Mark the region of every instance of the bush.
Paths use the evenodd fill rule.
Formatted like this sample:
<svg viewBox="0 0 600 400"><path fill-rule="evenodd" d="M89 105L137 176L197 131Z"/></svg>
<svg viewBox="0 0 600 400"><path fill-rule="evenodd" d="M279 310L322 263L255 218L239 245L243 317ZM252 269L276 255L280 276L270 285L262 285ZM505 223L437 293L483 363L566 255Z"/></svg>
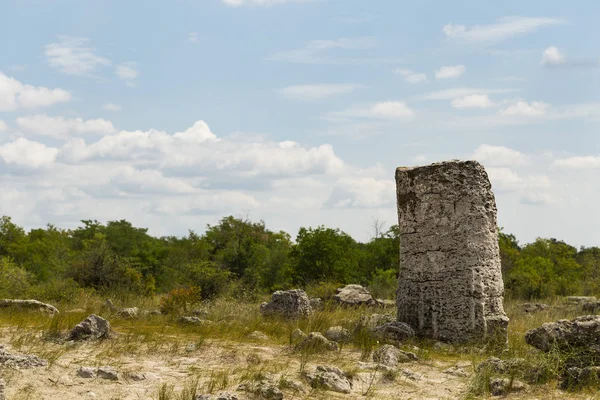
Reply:
<svg viewBox="0 0 600 400"><path fill-rule="evenodd" d="M310 284L306 286L306 291L309 297L316 297L320 298L324 301L331 300L336 293L337 295L337 289L346 286L335 282L319 282L318 284L316 283Z"/></svg>
<svg viewBox="0 0 600 400"><path fill-rule="evenodd" d="M194 286L199 288L203 299L208 299L213 298L223 293L227 287L231 277L231 272L218 267L215 263L208 261L200 261L188 265L186 269L188 272L189 282Z"/></svg>
<svg viewBox="0 0 600 400"><path fill-rule="evenodd" d="M31 296L39 300L51 302L73 302L77 299L79 299L85 294L86 290L82 288L71 278L64 279L56 279L33 286L29 292Z"/></svg>
<svg viewBox="0 0 600 400"><path fill-rule="evenodd" d="M0 257L0 294L2 297L15 298L21 298L30 290L30 282L31 276L28 272L14 264L8 257Z"/></svg>
<svg viewBox="0 0 600 400"><path fill-rule="evenodd" d="M201 289L198 287L190 287L188 288L183 288L175 289L170 292L160 300L160 309L163 314L175 314L179 315L184 314L201 302Z"/></svg>
<svg viewBox="0 0 600 400"><path fill-rule="evenodd" d="M376 269L375 273L369 286L369 290L375 298L388 299L394 299L396 291L397 285L397 281L396 270L392 269L384 270L380 269Z"/></svg>

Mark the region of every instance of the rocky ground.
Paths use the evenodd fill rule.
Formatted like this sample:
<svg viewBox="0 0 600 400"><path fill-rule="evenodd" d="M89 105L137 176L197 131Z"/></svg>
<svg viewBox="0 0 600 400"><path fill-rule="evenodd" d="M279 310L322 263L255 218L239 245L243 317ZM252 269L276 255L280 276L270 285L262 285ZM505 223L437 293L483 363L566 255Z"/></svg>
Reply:
<svg viewBox="0 0 600 400"><path fill-rule="evenodd" d="M187 320L150 313L131 315L118 309L107 310L99 305L69 312L62 307L60 313L48 314L30 310L7 311L0 314L0 377L5 383L4 395L0 384L0 399L98 399L189 400L224 399L461 399L499 396L512 399L587 399L600 398L595 385L575 391L561 390L564 377L557 375L531 382L529 374L555 370L545 352L534 348L537 342L548 342L541 334L527 336L542 339L525 343L526 332L547 322L580 315L581 304L526 305L509 303L507 310L512 320L508 350L495 355L477 346L456 346L408 337L411 333L392 323L395 341L381 335L382 329L357 329L372 323L380 328L393 318L394 310L363 306L356 308L334 306L313 312L308 318L298 321L284 321L260 315L260 305L225 301L208 305ZM583 328L588 335L595 335L589 325L594 318L582 322L560 323L577 337ZM111 322L111 328L101 320L102 316ZM100 318L88 316L93 310ZM542 333L551 330L547 324Z"/></svg>

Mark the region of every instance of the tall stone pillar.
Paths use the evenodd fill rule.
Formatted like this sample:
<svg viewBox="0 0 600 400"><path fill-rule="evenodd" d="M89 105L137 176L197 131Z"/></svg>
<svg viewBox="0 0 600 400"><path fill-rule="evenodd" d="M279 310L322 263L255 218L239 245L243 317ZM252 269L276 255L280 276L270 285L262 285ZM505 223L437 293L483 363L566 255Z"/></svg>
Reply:
<svg viewBox="0 0 600 400"><path fill-rule="evenodd" d="M412 326L418 335L454 342L491 340L506 344L508 319L503 308L504 289L499 255L496 207L495 200L487 174L482 165L475 161L450 161L420 167L408 168L397 168L396 175L398 211L400 234L400 268L397 295L398 320Z"/></svg>

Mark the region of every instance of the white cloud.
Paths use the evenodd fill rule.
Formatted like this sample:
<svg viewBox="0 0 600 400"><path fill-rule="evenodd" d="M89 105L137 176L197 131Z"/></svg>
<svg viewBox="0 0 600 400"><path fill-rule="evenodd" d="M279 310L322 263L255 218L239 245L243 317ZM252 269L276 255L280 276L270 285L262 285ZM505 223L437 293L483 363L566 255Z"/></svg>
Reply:
<svg viewBox="0 0 600 400"><path fill-rule="evenodd" d="M3 132L7 130L8 128L7 124L2 120L0 120L0 132Z"/></svg>
<svg viewBox="0 0 600 400"><path fill-rule="evenodd" d="M56 160L58 153L58 149L46 146L46 145L36 142L30 141L24 138L19 138L14 141L0 146L0 157L5 164L19 166L27 168L38 168L52 164Z"/></svg>
<svg viewBox="0 0 600 400"><path fill-rule="evenodd" d="M550 105L546 103L534 101L530 102L522 101L517 101L506 108L499 111L500 115L506 116L525 117L540 117L545 115L550 109Z"/></svg>
<svg viewBox="0 0 600 400"><path fill-rule="evenodd" d="M446 79L455 78L459 77L465 73L466 69L465 65L457 65L455 66L444 66L437 70L435 74L436 79Z"/></svg>
<svg viewBox="0 0 600 400"><path fill-rule="evenodd" d="M102 109L104 109L104 110L116 112L121 110L122 108L121 106L116 104L111 103L107 103L102 106Z"/></svg>
<svg viewBox="0 0 600 400"><path fill-rule="evenodd" d="M502 146L498 146L482 144L474 151L473 158L487 166L494 167L519 166L528 164L528 159L524 153Z"/></svg>
<svg viewBox="0 0 600 400"><path fill-rule="evenodd" d="M308 101L317 101L344 94L350 93L357 89L360 85L350 84L310 84L306 85L295 85L286 87L279 90L280 93L289 98L297 100Z"/></svg>
<svg viewBox="0 0 600 400"><path fill-rule="evenodd" d="M550 66L555 65L560 65L565 63L566 59L565 55L557 48L552 46L546 49L543 53L542 60L541 64Z"/></svg>
<svg viewBox="0 0 600 400"><path fill-rule="evenodd" d="M422 83L427 82L427 75L424 73L417 73L412 71L408 69L403 69L399 68L395 70L395 73L404 77L405 81L412 84Z"/></svg>
<svg viewBox="0 0 600 400"><path fill-rule="evenodd" d="M71 99L71 94L63 89L52 89L44 87L36 87L22 83L15 79L7 76L0 72L0 111L13 111L22 108L34 108L47 107L55 104L67 102Z"/></svg>
<svg viewBox="0 0 600 400"><path fill-rule="evenodd" d="M20 117L16 119L17 124L23 131L38 135L46 136L58 139L66 139L73 135L92 134L96 134L103 135L113 133L115 129L112 123L108 120L100 119L83 120L82 118L75 118L69 119L62 117L53 117L45 115L31 115L33 116Z"/></svg>
<svg viewBox="0 0 600 400"><path fill-rule="evenodd" d="M497 94L506 93L515 91L515 89L492 89L476 88L458 87L456 88L446 89L438 91L430 92L416 97L417 100L452 100L457 98L464 97L472 95L476 95Z"/></svg>
<svg viewBox="0 0 600 400"><path fill-rule="evenodd" d="M454 108L460 109L477 108L488 108L494 105L486 94L472 94L466 96L457 98L452 101L451 104Z"/></svg>
<svg viewBox="0 0 600 400"><path fill-rule="evenodd" d="M45 46L45 52L49 65L68 75L75 75L84 76L91 75L98 67L107 66L111 64L109 60L94 54L95 49L90 47L86 47L90 39L65 36L60 36L58 42L52 43Z"/></svg>
<svg viewBox="0 0 600 400"><path fill-rule="evenodd" d="M356 50L365 50L375 47L375 41L369 37L360 37L358 38L341 38L334 40L314 40L309 42L302 48L286 51L279 52L271 56L269 59L275 61L310 64L337 64L352 61L356 61L356 59L349 59L341 56L331 57L326 54L333 50L343 50L347 51ZM369 62L378 61L370 58L363 60Z"/></svg>
<svg viewBox="0 0 600 400"><path fill-rule="evenodd" d="M514 37L534 32L541 27L545 26L554 25L562 23L561 19L538 17L507 17L500 19L497 23L485 25L477 25L470 27L450 23L443 27L443 31L446 36L450 38L458 39L473 43L491 43L503 41L508 39Z"/></svg>
<svg viewBox="0 0 600 400"><path fill-rule="evenodd" d="M357 178L343 178L339 180L333 188L331 195L325 203L325 206L333 208L374 208L393 207L395 202L395 182L392 180L378 179L367 177L359 177Z"/></svg>
<svg viewBox="0 0 600 400"><path fill-rule="evenodd" d="M118 65L115 69L115 73L119 78L127 83L127 85L133 87L135 79L139 76L139 72L136 68L136 64L132 62L128 62Z"/></svg>
<svg viewBox="0 0 600 400"><path fill-rule="evenodd" d="M369 106L349 108L341 111L330 112L325 115L325 119L340 121L338 120L366 119L401 120L408 120L414 117L415 113L413 109L408 106L405 102L397 101L387 101L375 103Z"/></svg>
<svg viewBox="0 0 600 400"><path fill-rule="evenodd" d="M554 164L560 167L572 169L593 169L600 168L600 156L574 156L572 157L564 158L555 160Z"/></svg>
<svg viewBox="0 0 600 400"><path fill-rule="evenodd" d="M191 42L197 42L198 40L198 32L189 32L188 35L188 41Z"/></svg>

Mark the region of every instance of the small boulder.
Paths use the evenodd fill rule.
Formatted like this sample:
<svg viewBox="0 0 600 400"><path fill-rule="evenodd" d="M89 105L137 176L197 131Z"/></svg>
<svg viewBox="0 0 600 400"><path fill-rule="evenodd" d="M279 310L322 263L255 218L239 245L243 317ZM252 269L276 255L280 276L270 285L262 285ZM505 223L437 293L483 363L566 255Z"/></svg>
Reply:
<svg viewBox="0 0 600 400"><path fill-rule="evenodd" d="M595 314L599 309L600 311L600 301L595 301L597 302L591 302L583 303L582 308L582 310L586 312Z"/></svg>
<svg viewBox="0 0 600 400"><path fill-rule="evenodd" d="M310 301L306 293L302 290L298 289L283 291L277 291L272 294L271 301L263 303L260 307L260 311L263 316L276 316L288 319L296 319L309 317L312 313L312 309Z"/></svg>
<svg viewBox="0 0 600 400"><path fill-rule="evenodd" d="M119 379L118 376L118 372L114 369L111 367L99 367L97 370L97 376L102 379L117 381Z"/></svg>
<svg viewBox="0 0 600 400"><path fill-rule="evenodd" d="M489 381L489 385L490 393L494 396L504 396L512 392L516 392L524 390L526 386L525 384L517 380L505 378L500 378L492 377Z"/></svg>
<svg viewBox="0 0 600 400"><path fill-rule="evenodd" d="M572 304L580 305L586 303L592 303L597 301L597 298L593 296L568 296L567 299L567 303Z"/></svg>
<svg viewBox="0 0 600 400"><path fill-rule="evenodd" d="M530 330L525 334L525 339L528 344L545 352L548 352L555 348L562 351L570 351L575 348L584 348L594 346L600 346L600 316L596 315L580 316L573 320L561 320L549 323L544 323L541 327Z"/></svg>
<svg viewBox="0 0 600 400"><path fill-rule="evenodd" d="M309 350L318 351L322 350L335 351L339 350L339 347L337 343L329 340L320 333L318 332L310 332L306 338L296 345L296 350Z"/></svg>
<svg viewBox="0 0 600 400"><path fill-rule="evenodd" d="M0 366L8 368L19 369L27 369L39 367L44 367L48 365L47 360L38 357L34 355L29 355L9 352L3 345L0 345Z"/></svg>
<svg viewBox="0 0 600 400"><path fill-rule="evenodd" d="M111 333L110 323L105 319L94 314L90 314L86 319L75 326L71 331L68 337L68 340L78 341L87 340L96 340L109 338Z"/></svg>
<svg viewBox="0 0 600 400"><path fill-rule="evenodd" d="M0 308L16 308L34 310L44 312L51 314L58 314L59 312L57 308L49 304L43 303L37 300L29 299L31 300L9 299L0 299Z"/></svg>
<svg viewBox="0 0 600 400"><path fill-rule="evenodd" d="M573 367L568 368L563 374L561 378L560 388L564 390L577 390L586 387L594 387L596 388L600 387L600 366L588 366L583 368Z"/></svg>
<svg viewBox="0 0 600 400"><path fill-rule="evenodd" d="M349 306L377 306L378 302L374 299L370 292L364 287L360 285L355 284L351 284L341 288L337 289L337 294L332 297L342 305Z"/></svg>
<svg viewBox="0 0 600 400"><path fill-rule="evenodd" d="M227 392L223 392L218 395L212 396L208 394L202 395L196 395L196 396L195 400L238 400L238 399L237 395Z"/></svg>
<svg viewBox="0 0 600 400"><path fill-rule="evenodd" d="M408 352L403 351L392 345L386 344L376 350L373 354L373 361L379 364L384 365L391 368L395 368L401 363L413 361L417 361L418 357L414 353Z"/></svg>
<svg viewBox="0 0 600 400"><path fill-rule="evenodd" d="M238 390L243 391L250 393L259 398L267 400L283 400L284 396L282 391L273 383L267 380L263 380L259 382L247 382L243 383L238 386Z"/></svg>
<svg viewBox="0 0 600 400"><path fill-rule="evenodd" d="M324 303L322 299L320 298L311 298L309 299L312 309L315 310L323 310L324 308Z"/></svg>
<svg viewBox="0 0 600 400"><path fill-rule="evenodd" d="M396 321L395 316L388 314L373 314L371 315L365 315L361 317L357 326L357 329L361 329L363 328L367 329L372 330L379 326L383 325L387 323Z"/></svg>
<svg viewBox="0 0 600 400"><path fill-rule="evenodd" d="M292 332L290 336L292 342L297 342L306 338L307 335L300 329L298 328L293 331Z"/></svg>
<svg viewBox="0 0 600 400"><path fill-rule="evenodd" d="M205 320L198 317L192 316L183 316L178 319L178 323L185 325L190 325L205 326L212 325L214 321Z"/></svg>
<svg viewBox="0 0 600 400"><path fill-rule="evenodd" d="M349 342L351 338L351 335L349 330L340 326L336 326L328 328L324 335L328 340L336 342L341 343Z"/></svg>
<svg viewBox="0 0 600 400"><path fill-rule="evenodd" d="M88 379L95 378L96 376L96 370L90 367L80 367L77 372L77 376Z"/></svg>
<svg viewBox="0 0 600 400"><path fill-rule="evenodd" d="M401 322L396 321L386 323L373 329L373 334L379 337L384 341L388 341L396 343L405 341L407 339L415 336L415 332L408 324Z"/></svg>
<svg viewBox="0 0 600 400"><path fill-rule="evenodd" d="M134 319L138 317L139 315L139 310L136 306L131 308L125 308L121 309L116 312L116 316L120 318L127 319Z"/></svg>
<svg viewBox="0 0 600 400"><path fill-rule="evenodd" d="M305 376L309 383L314 388L322 388L336 392L348 394L352 389L352 384L350 379L339 369L335 367L323 366L318 366L314 372L306 373Z"/></svg>

